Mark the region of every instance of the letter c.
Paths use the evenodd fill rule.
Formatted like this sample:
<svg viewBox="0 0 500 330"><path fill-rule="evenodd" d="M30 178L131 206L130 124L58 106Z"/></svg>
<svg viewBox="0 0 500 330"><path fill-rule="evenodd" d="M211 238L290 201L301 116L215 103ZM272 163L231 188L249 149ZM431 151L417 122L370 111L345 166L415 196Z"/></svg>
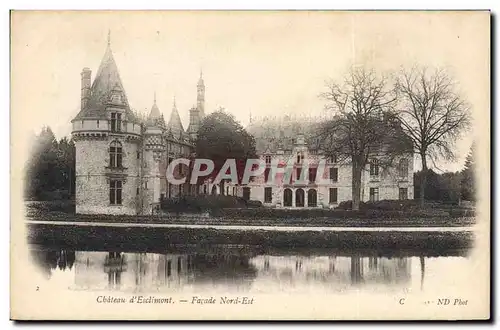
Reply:
<svg viewBox="0 0 500 330"><path fill-rule="evenodd" d="M399 304L401 305L404 305L405 299L406 298L402 298L399 300Z"/></svg>
<svg viewBox="0 0 500 330"><path fill-rule="evenodd" d="M103 300L99 298L102 298L102 296L98 296L96 300L98 302L96 303L101 303L102 301Z"/></svg>

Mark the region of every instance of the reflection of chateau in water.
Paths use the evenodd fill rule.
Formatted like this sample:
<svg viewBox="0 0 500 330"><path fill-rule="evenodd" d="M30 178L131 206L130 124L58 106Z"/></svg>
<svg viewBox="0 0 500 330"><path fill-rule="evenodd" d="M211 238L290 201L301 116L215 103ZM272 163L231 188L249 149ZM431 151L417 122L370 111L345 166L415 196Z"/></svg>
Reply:
<svg viewBox="0 0 500 330"><path fill-rule="evenodd" d="M173 253L165 254L143 253L103 252L33 251L33 255L49 278L57 272L68 272L71 288L79 290L114 290L149 293L157 292L217 290L234 291L256 291L265 292L295 290L314 290L341 291L353 288L371 289L408 288L422 289L425 275L425 258L401 258L349 256L312 256L290 255L285 256L253 255L247 251L231 251L226 247L198 253Z"/></svg>
<svg viewBox="0 0 500 330"><path fill-rule="evenodd" d="M221 286L248 287L255 276L256 270L252 268L247 257L238 255L202 254L168 254L101 252L76 252L75 269L75 285L77 289L86 289L97 290L101 289L143 291L161 291L167 289L173 290L180 289L195 284L210 284L214 286Z"/></svg>
<svg viewBox="0 0 500 330"><path fill-rule="evenodd" d="M361 257L357 256L348 257L326 256L305 257L304 256L259 256L252 259L251 263L259 270L258 275L259 279L265 277L272 286L280 285L284 285L288 287L299 286L306 284L311 284L315 285L321 283L339 288L351 286L358 284L368 285L385 284L393 285L402 284L408 284L411 279L411 261L407 258Z"/></svg>

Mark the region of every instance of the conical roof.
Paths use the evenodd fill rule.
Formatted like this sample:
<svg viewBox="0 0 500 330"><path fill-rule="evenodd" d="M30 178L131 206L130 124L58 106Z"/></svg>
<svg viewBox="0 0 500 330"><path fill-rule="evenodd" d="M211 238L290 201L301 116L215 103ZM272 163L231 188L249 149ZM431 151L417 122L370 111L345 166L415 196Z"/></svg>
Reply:
<svg viewBox="0 0 500 330"><path fill-rule="evenodd" d="M166 127L164 118L159 109L156 103L156 96L155 94L154 103L148 116L147 123L148 126L153 126Z"/></svg>
<svg viewBox="0 0 500 330"><path fill-rule="evenodd" d="M174 103L171 114L170 119L168 124L168 128L171 129L172 132L175 137L181 136L183 132L184 134L184 129L174 100Z"/></svg>
<svg viewBox="0 0 500 330"><path fill-rule="evenodd" d="M112 92L115 93L119 92L121 97L122 103L125 108L129 120L137 121L131 110L130 110L127 98L112 51L108 42L108 45L91 87L91 91L90 98L85 108L80 111L74 120L77 120L87 118L106 118L106 112L105 114L106 105Z"/></svg>

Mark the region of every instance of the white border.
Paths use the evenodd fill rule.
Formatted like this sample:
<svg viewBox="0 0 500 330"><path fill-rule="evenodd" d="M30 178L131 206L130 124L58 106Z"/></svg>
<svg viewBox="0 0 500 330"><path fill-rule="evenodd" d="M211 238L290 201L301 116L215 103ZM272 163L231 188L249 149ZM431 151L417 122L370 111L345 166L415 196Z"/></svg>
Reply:
<svg viewBox="0 0 500 330"><path fill-rule="evenodd" d="M9 126L10 122L9 109L10 79L9 46L9 9L39 9L43 10L58 9L83 9L87 10L100 9L124 9L128 10L139 9L264 9L314 9L325 10L329 9L344 10L358 10L362 9L389 10L397 9L402 10L446 10L491 9L494 14L499 14L499 0L451 1L424 0L416 1L363 1L359 0L343 1L320 1L316 0L296 1L278 1L264 0L242 1L195 1L191 0L177 1L152 1L144 0L136 2L113 4L109 1L97 0L75 1L10 1L1 1L1 25L2 29L1 40L2 51L1 56L2 87L0 91L0 97L2 108L0 112L0 125L1 143L3 154L10 154L10 137ZM1 162L0 178L2 210L10 210L10 176L9 172L10 162ZM3 320L9 320L9 272L5 271L0 274L3 283L1 292L2 302ZM2 259L6 264L9 260L9 227L10 217L4 217L2 223L4 227L0 232L3 236ZM108 327L123 327L123 324L87 324L83 327L101 328ZM498 85L494 83L492 92L495 96L499 94ZM495 45L498 43L498 34L495 29L493 36ZM500 205L499 197L497 192L493 205ZM370 327L386 327L386 324L369 324ZM165 324L170 328L177 328L181 325ZM494 234L497 238L499 225L496 224ZM9 321L7 328L14 327L13 323ZM439 325L421 324L427 327L433 327ZM497 115L494 115L495 123L498 127ZM143 324L129 324L135 328ZM495 263L499 262L498 254L496 254ZM496 181L491 183L493 187L497 187ZM497 314L498 306L498 301L494 313ZM467 324L473 328L479 325ZM260 324L259 327L265 327L269 326ZM308 327L306 323L301 327ZM493 137L497 139L497 133Z"/></svg>

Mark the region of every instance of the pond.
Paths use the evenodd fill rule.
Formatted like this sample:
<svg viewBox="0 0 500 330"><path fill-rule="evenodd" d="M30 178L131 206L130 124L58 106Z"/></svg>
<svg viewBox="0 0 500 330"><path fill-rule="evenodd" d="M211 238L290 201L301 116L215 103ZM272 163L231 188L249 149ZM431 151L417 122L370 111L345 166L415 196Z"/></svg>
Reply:
<svg viewBox="0 0 500 330"><path fill-rule="evenodd" d="M331 293L353 292L359 290L364 292L403 293L429 291L443 287L443 275L448 276L447 283L454 286L465 285L474 277L472 263L465 250L437 254L421 252L322 249L302 251L293 249L264 250L249 246L225 245L204 247L190 246L167 248L162 251L121 250L105 248L81 248L77 251L62 247L30 245L31 257L53 288L102 292L146 293L191 293L213 291L229 291L251 293L270 293L279 292L308 293L312 292ZM460 272L446 273L450 269L460 269Z"/></svg>

